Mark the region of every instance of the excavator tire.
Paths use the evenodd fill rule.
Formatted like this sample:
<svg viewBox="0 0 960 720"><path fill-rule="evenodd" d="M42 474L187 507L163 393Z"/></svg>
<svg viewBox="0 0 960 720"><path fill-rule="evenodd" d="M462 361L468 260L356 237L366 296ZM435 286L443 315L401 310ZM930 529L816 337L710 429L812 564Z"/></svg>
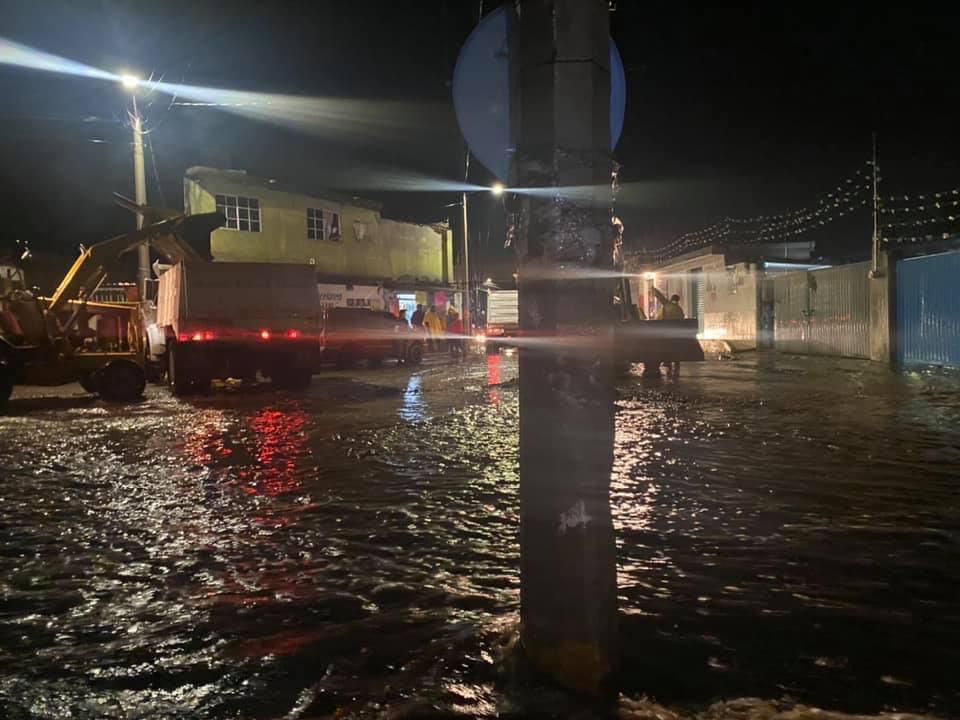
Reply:
<svg viewBox="0 0 960 720"><path fill-rule="evenodd" d="M142 397L146 384L146 380L143 368L133 362L126 360L115 360L99 371L99 395L108 402L129 402L134 401Z"/></svg>
<svg viewBox="0 0 960 720"><path fill-rule="evenodd" d="M0 407L6 404L12 394L15 378L13 369L10 365L6 364L2 358L0 358Z"/></svg>

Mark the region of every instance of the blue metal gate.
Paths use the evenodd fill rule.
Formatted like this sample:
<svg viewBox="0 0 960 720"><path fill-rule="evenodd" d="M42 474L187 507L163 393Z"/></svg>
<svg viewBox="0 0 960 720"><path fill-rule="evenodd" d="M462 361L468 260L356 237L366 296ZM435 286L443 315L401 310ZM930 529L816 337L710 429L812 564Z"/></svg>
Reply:
<svg viewBox="0 0 960 720"><path fill-rule="evenodd" d="M897 298L897 358L901 366L920 365L936 365L960 367L960 250L945 253L906 259L897 262L896 276Z"/></svg>

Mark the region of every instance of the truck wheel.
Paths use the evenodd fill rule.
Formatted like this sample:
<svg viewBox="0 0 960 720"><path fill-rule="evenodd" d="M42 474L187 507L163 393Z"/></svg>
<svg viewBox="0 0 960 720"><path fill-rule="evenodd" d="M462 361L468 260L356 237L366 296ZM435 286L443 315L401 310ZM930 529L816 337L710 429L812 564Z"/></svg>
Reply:
<svg viewBox="0 0 960 720"><path fill-rule="evenodd" d="M345 346L337 353L336 366L339 369L348 369L352 367L355 361L353 350L350 346Z"/></svg>
<svg viewBox="0 0 960 720"><path fill-rule="evenodd" d="M407 351L405 361L413 365L420 365L423 360L423 345L419 342L414 342L409 347Z"/></svg>
<svg viewBox="0 0 960 720"><path fill-rule="evenodd" d="M147 383L143 369L134 362L123 360L118 360L110 363L97 373L100 375L99 386L99 393L102 398L110 402L128 402L141 398Z"/></svg>
<svg viewBox="0 0 960 720"><path fill-rule="evenodd" d="M14 375L13 368L6 364L0 358L0 406L2 406L10 399L14 385Z"/></svg>
<svg viewBox="0 0 960 720"><path fill-rule="evenodd" d="M297 391L302 391L308 388L312 381L312 370L308 368L287 368L278 375L271 378L272 383L281 389Z"/></svg>
<svg viewBox="0 0 960 720"><path fill-rule="evenodd" d="M92 394L98 394L102 379L102 374L100 370L95 370L81 375L78 381L83 390Z"/></svg>
<svg viewBox="0 0 960 720"><path fill-rule="evenodd" d="M487 355L494 355L499 353L500 349L499 345L495 343L487 342L485 347Z"/></svg>
<svg viewBox="0 0 960 720"><path fill-rule="evenodd" d="M178 396L186 394L192 389L193 384L193 380L182 366L183 364L183 352L174 344L170 344L167 350L168 383L172 393Z"/></svg>

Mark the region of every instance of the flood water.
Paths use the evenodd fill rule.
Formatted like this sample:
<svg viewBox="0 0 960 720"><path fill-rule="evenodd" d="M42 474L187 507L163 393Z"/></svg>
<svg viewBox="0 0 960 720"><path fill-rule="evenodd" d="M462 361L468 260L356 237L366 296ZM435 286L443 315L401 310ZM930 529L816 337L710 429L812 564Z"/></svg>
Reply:
<svg viewBox="0 0 960 720"><path fill-rule="evenodd" d="M4 718L275 718L404 716L434 708L480 718L522 712L522 703L505 688L495 659L519 618L516 359L506 355L447 365L323 374L304 397L256 389L177 401L158 388L137 405L110 406L80 395L53 400L20 395L0 421L0 714ZM943 376L896 375L860 362L762 357L687 367L679 382L650 383L636 378L621 387L612 496L618 542L624 690L693 716L715 701L752 696L728 716L766 701L787 709L807 703L840 711L879 714L898 710L945 717L960 717L960 519L960 380Z"/></svg>

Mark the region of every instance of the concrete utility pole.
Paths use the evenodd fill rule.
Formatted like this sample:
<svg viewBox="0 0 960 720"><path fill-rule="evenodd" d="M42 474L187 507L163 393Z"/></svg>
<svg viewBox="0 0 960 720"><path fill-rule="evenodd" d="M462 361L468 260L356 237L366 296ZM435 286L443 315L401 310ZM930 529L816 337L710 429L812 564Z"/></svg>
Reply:
<svg viewBox="0 0 960 720"><path fill-rule="evenodd" d="M465 333L472 336L473 321L472 316L471 291L469 257L468 198L465 190L462 195L463 253L464 281L464 294L462 302L463 321ZM465 182L468 182L470 155L468 150L466 157Z"/></svg>
<svg viewBox="0 0 960 720"><path fill-rule="evenodd" d="M143 141L142 120L137 108L136 98L134 94L132 102L131 122L133 133L135 200L138 205L147 205ZM147 283L150 277L149 247L147 243L143 243L138 248L137 285L141 300L147 300ZM144 219L142 213L137 213L137 228L140 229L143 225Z"/></svg>
<svg viewBox="0 0 960 720"><path fill-rule="evenodd" d="M881 277L883 270L880 265L881 246L882 242L880 220L880 205L879 186L880 180L877 150L877 135L873 132L872 139L872 216L873 221L872 244L872 264L871 277Z"/></svg>
<svg viewBox="0 0 960 720"><path fill-rule="evenodd" d="M518 187L598 186L594 202L522 194L518 235L522 257L519 273L520 324L531 343L520 349L521 641L526 656L535 670L568 689L606 697L617 665L617 601L615 544L609 500L614 434L614 394L612 366L614 305L613 238L610 213L609 24L607 0L518 0L519 26L512 45L518 73L511 104L519 112L518 153L515 160Z"/></svg>

